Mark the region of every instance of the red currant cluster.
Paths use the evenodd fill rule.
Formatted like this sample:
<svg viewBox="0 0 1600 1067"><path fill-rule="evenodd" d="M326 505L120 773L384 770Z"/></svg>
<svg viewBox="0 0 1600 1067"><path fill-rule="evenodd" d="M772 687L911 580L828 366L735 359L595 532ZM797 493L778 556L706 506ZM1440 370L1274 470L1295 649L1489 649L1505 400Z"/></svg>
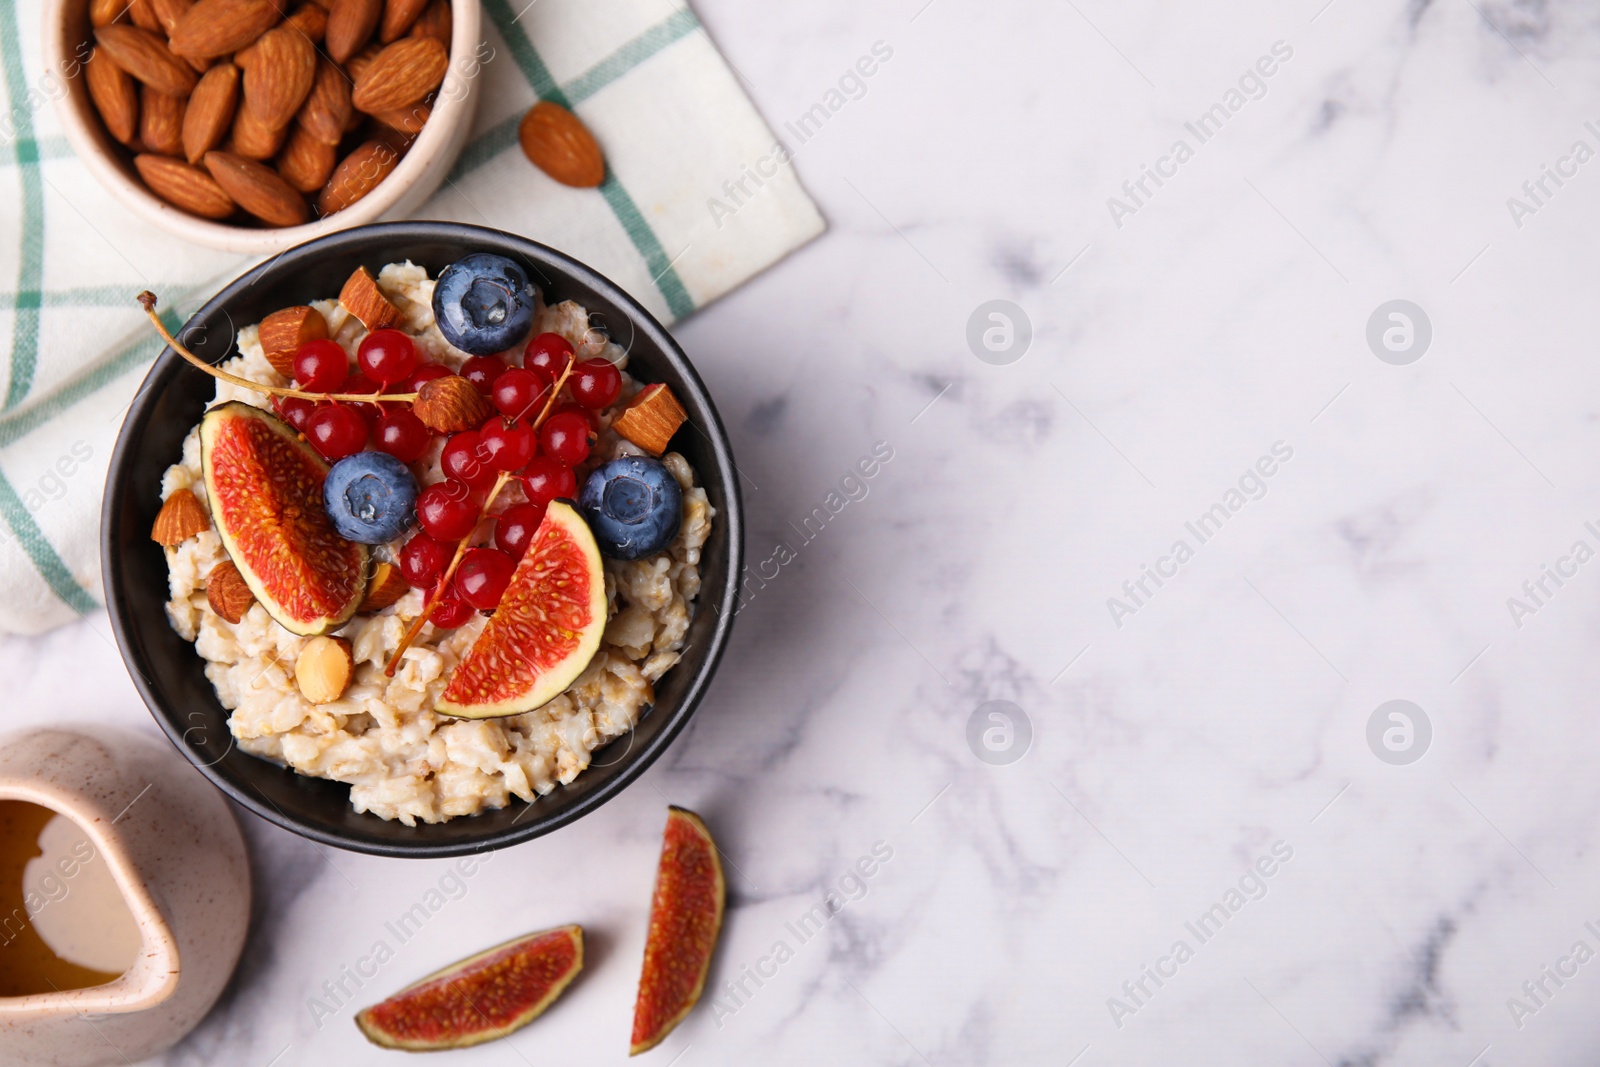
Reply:
<svg viewBox="0 0 1600 1067"><path fill-rule="evenodd" d="M416 462L428 447L432 434L406 403L368 403L321 401L289 397L273 399L277 409L330 463L364 450L370 444L406 463ZM308 392L353 394L414 393L425 381L450 374L449 369L436 365L421 365L412 337L396 329L379 329L367 335L358 347L357 368L353 374L343 347L331 340L314 340L302 345L293 358L294 378L298 388Z"/></svg>
<svg viewBox="0 0 1600 1067"><path fill-rule="evenodd" d="M574 347L557 333L536 335L526 346L521 366L509 366L501 356L479 356L466 361L459 373L490 401L497 413L481 426L449 435L439 457L445 480L424 487L416 501L420 530L401 548L399 570L411 585L438 594L429 620L443 629L463 625L474 611L496 608L550 501L577 496L575 468L587 459L600 425L598 412L615 402L621 390L621 373L606 359L592 359L573 366ZM410 464L422 458L434 436L404 401L363 403L276 397L276 409L332 462L372 446ZM399 330L383 329L370 333L360 344L354 374L342 347L329 340L307 342L295 355L294 368L297 386L306 392L370 395L416 393L425 382L451 374L447 367L420 362L413 339ZM467 549L446 588L438 589L460 542L472 535L489 501L484 499L503 474L519 478L527 500L495 515L494 545ZM538 421L564 374L571 399L557 402L542 423Z"/></svg>

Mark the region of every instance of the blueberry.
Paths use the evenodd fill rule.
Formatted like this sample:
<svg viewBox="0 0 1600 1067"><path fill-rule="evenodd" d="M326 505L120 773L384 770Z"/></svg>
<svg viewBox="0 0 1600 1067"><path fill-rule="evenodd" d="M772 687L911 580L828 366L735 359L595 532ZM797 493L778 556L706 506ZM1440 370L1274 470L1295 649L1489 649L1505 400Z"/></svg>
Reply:
<svg viewBox="0 0 1600 1067"><path fill-rule="evenodd" d="M400 536L413 521L418 485L410 470L396 458L383 452L364 451L339 460L331 469L324 483L324 504L335 530L347 540L365 544L383 544Z"/></svg>
<svg viewBox="0 0 1600 1067"><path fill-rule="evenodd" d="M468 255L446 267L438 277L433 293L432 305L436 322L444 338L456 348L471 355L488 355L504 351L525 340L531 331L538 295L523 269L512 260L488 253Z"/></svg>
<svg viewBox="0 0 1600 1067"><path fill-rule="evenodd" d="M589 475L580 494L579 505L587 518L602 554L618 560L636 560L663 550L671 543L681 525L682 497L679 485L671 473L658 460L640 456L623 456L603 465Z"/></svg>

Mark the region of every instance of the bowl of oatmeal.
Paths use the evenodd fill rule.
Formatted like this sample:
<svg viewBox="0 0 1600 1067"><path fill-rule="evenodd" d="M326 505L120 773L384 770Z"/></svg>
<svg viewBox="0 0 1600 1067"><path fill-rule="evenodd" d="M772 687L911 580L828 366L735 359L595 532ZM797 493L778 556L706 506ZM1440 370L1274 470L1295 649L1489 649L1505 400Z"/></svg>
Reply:
<svg viewBox="0 0 1600 1067"><path fill-rule="evenodd" d="M128 412L112 462L102 516L106 595L114 630L134 682L163 730L205 776L257 815L321 842L376 854L425 857L470 853L538 836L578 818L624 788L672 743L706 691L731 629L743 553L739 488L726 437L706 388L671 336L619 287L558 252L515 235L458 224L409 222L347 230L298 247L240 277L199 310L177 334L184 348L239 380L220 382L167 349L159 357ZM222 526L203 517L178 540L152 541L152 527L175 495L191 494L198 515L220 518L229 503L211 498L201 465L200 423L208 411L270 412L287 418L286 400L240 383L290 387L264 346L260 323L286 307L312 308L321 332L355 358L372 314L345 286L364 267L423 363L466 374L469 354L454 347L434 320L432 294L445 268L477 252L518 263L538 293L530 336L565 338L578 361L603 360L619 369L614 399L592 411L591 453L573 468L577 480L620 462L653 461L682 511L670 541L636 559L603 558L604 622L594 651L560 693L526 712L465 718L453 679L495 625L498 610L443 612L428 587L410 588L310 633L243 591L242 607L220 593L232 562ZM656 447L623 414L658 392L671 394L684 421ZM300 661L320 657L330 641L343 648L348 672L333 694L314 693ZM363 576L402 570L415 521L402 535L369 540ZM407 465L424 492L452 472L443 433ZM495 509L539 502L534 481L511 479ZM467 538L470 544L496 545L493 522ZM520 362L521 341L505 357Z"/></svg>

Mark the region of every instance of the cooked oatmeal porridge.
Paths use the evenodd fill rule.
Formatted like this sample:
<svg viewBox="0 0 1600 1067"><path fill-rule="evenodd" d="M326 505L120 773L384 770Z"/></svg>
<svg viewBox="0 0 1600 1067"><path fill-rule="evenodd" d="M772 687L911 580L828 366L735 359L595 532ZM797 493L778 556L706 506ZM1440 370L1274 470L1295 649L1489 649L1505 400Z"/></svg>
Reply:
<svg viewBox="0 0 1600 1067"><path fill-rule="evenodd" d="M176 632L194 643L242 750L305 774L348 783L354 809L414 826L506 806L514 796L528 802L581 774L596 749L631 729L653 700L653 685L679 658L701 583L699 562L715 513L685 458L671 451L659 458L683 492L681 525L666 550L634 561L603 560L607 621L599 652L566 691L533 712L493 719L455 719L433 711L450 675L489 620L478 612L456 630L423 625L420 636L403 654L392 679L383 669L424 607L424 590L412 588L390 607L354 617L332 634L348 640L355 671L341 697L320 705L305 699L296 683L295 664L308 641L276 622L258 601L235 624L224 620L208 603L206 583L213 570L228 559L215 526L167 550L170 592L167 614ZM611 427L617 415L641 387L626 372L626 354L590 327L587 311L571 301L551 306L538 303L532 332L558 333L574 345L579 360L603 356L623 370L621 396L598 416L601 427L590 457L576 472L580 486L587 472L615 457L643 452ZM419 266L397 262L377 274L378 288L405 316L399 327L412 336L421 358L456 370L469 358L447 342L433 319L433 282ZM263 354L256 325L238 331L238 355L221 369L263 384L289 385ZM207 506L198 426L185 439L181 459L165 471L162 498L188 488ZM311 304L326 320L328 335L352 357L367 330L337 299ZM411 468L422 487L442 479L440 439ZM219 380L215 402L236 400L267 409L267 395ZM373 548L372 562L394 562L407 535ZM526 500L514 479L502 494L496 507Z"/></svg>

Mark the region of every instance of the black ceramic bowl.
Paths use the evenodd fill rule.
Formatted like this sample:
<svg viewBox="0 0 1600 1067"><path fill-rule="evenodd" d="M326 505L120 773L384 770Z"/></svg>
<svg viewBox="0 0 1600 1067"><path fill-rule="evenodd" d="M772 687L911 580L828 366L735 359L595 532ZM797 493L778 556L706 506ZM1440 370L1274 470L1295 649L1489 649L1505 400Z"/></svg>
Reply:
<svg viewBox="0 0 1600 1067"><path fill-rule="evenodd" d="M233 743L226 717L193 646L172 630L164 612L169 583L163 550L148 536L159 506L161 474L180 457L182 441L214 395L215 382L166 349L158 358L129 410L112 459L103 507L104 586L113 627L130 674L157 721L181 752L216 785L259 816L312 839L342 848L388 856L435 857L479 852L536 837L577 819L615 795L647 768L683 729L710 682L730 631L742 558L741 501L726 435L707 391L685 355L661 325L618 286L567 256L522 237L485 228L438 222L400 222L350 229L295 247L237 279L199 310L179 336L196 354L213 363L230 353L235 330L282 308L336 295L358 264L376 269L408 258L434 274L468 252L494 252L522 263L549 302L576 299L630 352L629 372L641 380L669 384L690 416L671 444L695 466L716 513L712 536L702 552L703 583L683 658L656 683L656 702L633 731L593 754L593 764L574 781L527 805L519 800L500 810L415 828L351 810L347 785L300 775L242 752Z"/></svg>

